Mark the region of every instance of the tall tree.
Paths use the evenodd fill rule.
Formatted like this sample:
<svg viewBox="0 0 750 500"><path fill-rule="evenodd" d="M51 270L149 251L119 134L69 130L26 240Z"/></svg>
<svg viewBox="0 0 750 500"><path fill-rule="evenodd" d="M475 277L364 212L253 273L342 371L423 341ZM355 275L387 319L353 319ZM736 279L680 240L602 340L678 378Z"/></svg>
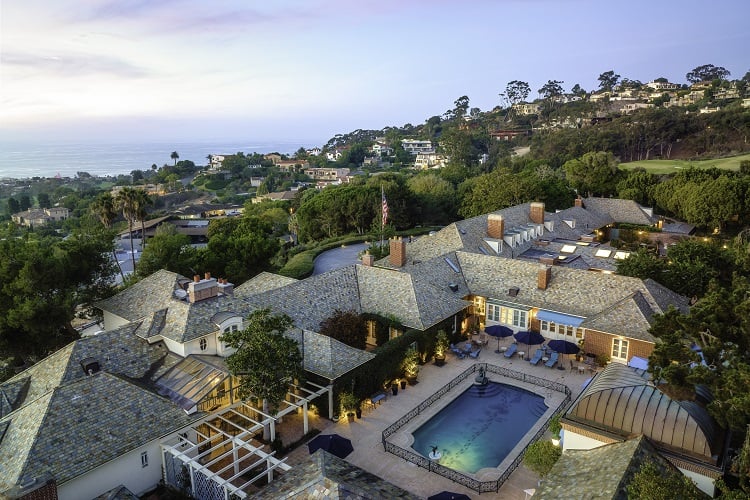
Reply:
<svg viewBox="0 0 750 500"><path fill-rule="evenodd" d="M571 92L572 94L579 97L582 97L586 95L586 91L579 85L581 84L576 84L572 87Z"/></svg>
<svg viewBox="0 0 750 500"><path fill-rule="evenodd" d="M541 87L538 92L542 98L547 99L551 99L555 97L561 96L563 93L563 89L561 85L563 81L552 80L548 80L548 82Z"/></svg>
<svg viewBox="0 0 750 500"><path fill-rule="evenodd" d="M616 86L620 79L620 75L615 73L612 69L599 75L598 80L600 82L599 85L600 90L607 91L611 91Z"/></svg>
<svg viewBox="0 0 750 500"><path fill-rule="evenodd" d="M253 312L247 319L243 330L224 333L219 339L236 351L225 360L230 372L240 379L239 394L241 398L252 398L261 400L264 413L276 413L284 399L291 383L297 382L304 377L303 358L297 343L283 334L293 326L292 319L285 315L273 315L269 309L261 309ZM268 428L264 428L264 438L269 439Z"/></svg>
<svg viewBox="0 0 750 500"><path fill-rule="evenodd" d="M144 249L146 245L145 222L148 213L147 209L148 205L152 204L152 201L148 194L142 189L137 189L134 201L134 213L136 220L140 221L141 225L141 249Z"/></svg>
<svg viewBox="0 0 750 500"><path fill-rule="evenodd" d="M170 156L174 161L174 164L176 167L177 161L179 159L179 155L177 151L173 151Z"/></svg>
<svg viewBox="0 0 750 500"><path fill-rule="evenodd" d="M133 271L135 274L136 268L136 263L133 239L133 226L136 219L138 199L139 195L136 189L128 186L124 187L118 192L115 200L116 206L121 211L123 216L128 223L129 235Z"/></svg>
<svg viewBox="0 0 750 500"><path fill-rule="evenodd" d="M48 193L40 192L37 196L38 206L41 208L50 208L51 204L50 197Z"/></svg>
<svg viewBox="0 0 750 500"><path fill-rule="evenodd" d="M22 194L20 197L20 211L24 211L28 210L31 206L31 199L29 195L30 194Z"/></svg>
<svg viewBox="0 0 750 500"><path fill-rule="evenodd" d="M707 65L702 65L695 68L686 74L686 80L691 83L698 83L704 81L721 80L725 80L730 76L730 72L725 68L711 64L705 64Z"/></svg>
<svg viewBox="0 0 750 500"><path fill-rule="evenodd" d="M531 90L529 84L525 82L517 80L513 80L506 85L505 93L504 94L512 105L524 102L528 96Z"/></svg>
<svg viewBox="0 0 750 500"><path fill-rule="evenodd" d="M616 161L612 153L600 151L586 153L582 157L566 162L563 166L567 179L579 194L591 195L596 194L603 196L614 193L616 185L619 179L619 174Z"/></svg>
<svg viewBox="0 0 750 500"><path fill-rule="evenodd" d="M154 237L149 240L149 245L144 248L139 263L139 275L145 277L161 269L165 269L188 276L194 274L191 270L197 268L196 261L196 250L190 246L190 238L186 235L178 233L175 225L168 223L160 225L156 230Z"/></svg>
<svg viewBox="0 0 750 500"><path fill-rule="evenodd" d="M114 221L117 216L117 208L115 202L115 200L109 191L105 191L98 196L92 203L90 207L91 212L95 215L104 227L105 229L110 230ZM124 282L125 277L116 254L114 246L112 247L112 257L118 268L121 276Z"/></svg>
<svg viewBox="0 0 750 500"><path fill-rule="evenodd" d="M20 212L20 205L19 201L12 197L10 197L7 202L8 210L9 214L14 214Z"/></svg>

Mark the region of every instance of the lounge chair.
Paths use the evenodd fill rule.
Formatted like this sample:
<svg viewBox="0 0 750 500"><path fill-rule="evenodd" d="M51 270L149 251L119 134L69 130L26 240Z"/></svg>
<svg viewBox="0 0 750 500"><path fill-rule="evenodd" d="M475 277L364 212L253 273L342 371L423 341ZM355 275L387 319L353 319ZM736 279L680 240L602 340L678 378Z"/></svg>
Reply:
<svg viewBox="0 0 750 500"><path fill-rule="evenodd" d="M464 346L463 351L464 349L464 354L471 354L473 347L471 342L469 341L467 341Z"/></svg>
<svg viewBox="0 0 750 500"><path fill-rule="evenodd" d="M462 359L466 356L465 355L464 351L453 344L450 344L450 350L458 357Z"/></svg>
<svg viewBox="0 0 750 500"><path fill-rule="evenodd" d="M478 349L470 353L469 352L469 356L475 359L477 359L478 358L481 351L481 348Z"/></svg>
<svg viewBox="0 0 750 500"><path fill-rule="evenodd" d="M480 346L484 346L488 344L489 339L488 339L486 334L484 333L480 333L478 342Z"/></svg>
<svg viewBox="0 0 750 500"><path fill-rule="evenodd" d="M553 351L550 356L549 360L544 365L550 368L554 367L558 360L559 353L555 351Z"/></svg>
<svg viewBox="0 0 750 500"><path fill-rule="evenodd" d="M517 349L517 344L513 343L508 348L505 352L504 355L506 358L510 358L516 353Z"/></svg>
<svg viewBox="0 0 750 500"><path fill-rule="evenodd" d="M545 351L542 349L537 349L535 352L534 356L530 359L530 364L535 365L537 365L543 356Z"/></svg>

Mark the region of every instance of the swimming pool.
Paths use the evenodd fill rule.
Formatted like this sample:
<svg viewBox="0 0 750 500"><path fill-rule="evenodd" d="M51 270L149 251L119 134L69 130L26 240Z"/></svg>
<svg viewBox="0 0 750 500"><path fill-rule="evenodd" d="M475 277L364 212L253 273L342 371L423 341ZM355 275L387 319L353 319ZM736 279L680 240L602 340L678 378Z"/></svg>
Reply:
<svg viewBox="0 0 750 500"><path fill-rule="evenodd" d="M491 382L485 386L474 384L413 433L414 439L412 448L427 458L436 446L441 456L438 463L452 469L473 474L483 468L496 468L537 421L548 409L543 397L523 389L505 384Z"/></svg>

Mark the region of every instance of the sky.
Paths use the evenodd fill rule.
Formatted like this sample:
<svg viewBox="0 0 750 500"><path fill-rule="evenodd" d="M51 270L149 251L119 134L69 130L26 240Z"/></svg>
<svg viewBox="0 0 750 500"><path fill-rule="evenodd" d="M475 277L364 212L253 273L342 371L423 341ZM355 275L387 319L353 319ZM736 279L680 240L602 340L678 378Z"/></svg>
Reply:
<svg viewBox="0 0 750 500"><path fill-rule="evenodd" d="M578 82L586 91L598 87L597 76L610 69L624 77L645 82L661 77L685 84L685 74L698 65L711 64L728 68L733 78L741 78L750 68L749 0L679 0L604 2L597 0L247 0L0 0L0 137L22 141L140 141L291 140L322 145L337 133L421 123L454 107L453 101L466 94L471 106L486 111L502 103L499 95L510 80L528 81L533 96L547 80L561 80L566 91Z"/></svg>

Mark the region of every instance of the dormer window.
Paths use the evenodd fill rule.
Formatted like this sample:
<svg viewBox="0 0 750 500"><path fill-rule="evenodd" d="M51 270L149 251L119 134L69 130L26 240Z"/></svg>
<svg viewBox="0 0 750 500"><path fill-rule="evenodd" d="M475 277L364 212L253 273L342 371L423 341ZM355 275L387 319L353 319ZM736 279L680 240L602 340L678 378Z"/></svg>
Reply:
<svg viewBox="0 0 750 500"><path fill-rule="evenodd" d="M201 338L199 342L199 346L201 351L205 351L207 348L207 341L205 338Z"/></svg>

